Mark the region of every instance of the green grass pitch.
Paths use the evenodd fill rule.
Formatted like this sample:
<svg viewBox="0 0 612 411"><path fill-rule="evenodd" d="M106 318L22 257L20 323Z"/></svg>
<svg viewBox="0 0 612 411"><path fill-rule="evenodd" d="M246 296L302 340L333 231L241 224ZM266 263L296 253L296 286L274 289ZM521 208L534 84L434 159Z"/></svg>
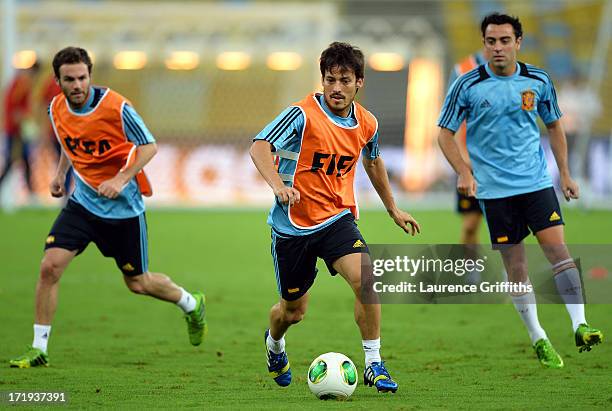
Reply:
<svg viewBox="0 0 612 411"><path fill-rule="evenodd" d="M589 353L578 354L564 306L540 305L540 321L567 365L561 370L544 370L535 359L525 330L511 305L383 305L382 354L401 389L395 394L382 395L360 384L348 402L321 402L309 393L306 381L307 366L319 353L339 351L351 357L362 374L363 358L358 331L353 320L353 295L341 278L330 278L323 266L311 293L310 308L303 322L289 331L286 342L295 379L289 388L278 388L267 374L263 346L268 310L277 298L265 211L234 212L208 211L151 211L148 216L151 270L168 273L177 283L191 290L200 289L207 293L209 334L202 347L190 347L180 309L169 304L130 294L112 260L103 258L93 245L74 261L61 280L59 304L52 330L49 348L51 367L25 370L8 368L8 358L21 353L32 338L33 300L43 242L57 211L27 211L0 215L0 364L0 391L66 391L70 408L146 408L313 409L481 409L612 409L612 343L605 342ZM458 240L459 218L450 212L414 211L424 233L415 239L404 235L383 212L363 212L360 227L368 243L446 243ZM573 243L610 243L612 220L609 212L566 211L566 238ZM612 337L612 321L609 304L587 306L588 320ZM481 241L487 242L485 229Z"/></svg>

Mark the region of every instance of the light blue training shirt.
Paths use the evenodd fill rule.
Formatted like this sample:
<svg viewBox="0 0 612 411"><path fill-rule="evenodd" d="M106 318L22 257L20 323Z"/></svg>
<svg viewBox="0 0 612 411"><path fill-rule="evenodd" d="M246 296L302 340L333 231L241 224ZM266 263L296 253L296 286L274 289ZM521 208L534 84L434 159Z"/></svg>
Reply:
<svg viewBox="0 0 612 411"><path fill-rule="evenodd" d="M562 115L558 105L553 83L546 71L518 61L515 73L509 76L496 76L486 63L458 78L452 85L447 94L438 122L439 126L455 132L465 118L467 129L466 136L467 147L477 185L476 199L491 199L507 197L536 191L552 186L552 180L548 171L543 149L540 142L540 132L537 122L537 116L541 117L545 124L549 124L559 119Z"/></svg>

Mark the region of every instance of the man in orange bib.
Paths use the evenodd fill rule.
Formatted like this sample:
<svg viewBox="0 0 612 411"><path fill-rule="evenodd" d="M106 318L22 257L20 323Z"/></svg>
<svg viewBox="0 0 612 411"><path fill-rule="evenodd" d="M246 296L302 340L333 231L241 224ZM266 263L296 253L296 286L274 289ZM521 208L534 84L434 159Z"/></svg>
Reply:
<svg viewBox="0 0 612 411"><path fill-rule="evenodd" d="M40 64L37 60L30 68L18 70L13 78L7 86L2 103L4 123L5 145L4 154L0 151L4 161L0 173L0 186L8 174L14 162L13 153L13 147L18 144L23 162L25 181L28 189L28 193L31 197L35 194L32 182L32 147L37 133L28 130L28 126L35 119L33 105L33 92L40 68ZM0 142L2 137L0 132Z"/></svg>
<svg viewBox="0 0 612 411"><path fill-rule="evenodd" d="M394 222L406 232L413 235L421 229L411 215L398 209L394 201L383 160L378 153L378 123L374 116L353 99L364 83L364 57L359 49L348 44L334 42L323 52L319 61L324 94L315 93L290 106L256 136L250 151L254 163L275 194L276 200L269 214L268 223L272 228L272 252L280 301L272 307L270 314L270 327L265 333L268 369L278 386L288 386L291 381L290 365L285 349L284 335L290 326L301 321L307 308L308 292L317 274L316 265L317 258L323 258L332 276L338 273L348 282L355 294L355 319L360 330L365 357L364 383L382 392L395 392L399 385L392 379L380 357L380 304L361 304L361 260L369 255L366 243L355 223L358 213L353 184L357 162L361 153L366 172ZM278 169L274 167L273 154L279 158Z"/></svg>
<svg viewBox="0 0 612 411"><path fill-rule="evenodd" d="M49 109L51 123L62 150L56 174L50 184L51 195L58 198L64 196L66 172L72 164L77 179L74 190L55 222L47 238L36 291L34 341L25 354L9 361L11 367L28 368L34 366L47 366L49 362L47 347L52 321L56 308L60 277L75 256L81 253L90 242L94 242L104 256L112 257L123 274L124 281L131 291L177 304L185 313L191 345L200 345L206 330L204 295L198 292L191 294L175 284L164 274L149 272L146 217L142 194L151 196L151 187L142 169L157 154L155 140L127 99L110 89L90 85L92 62L83 48L67 47L56 54L53 61L54 74L62 92L52 100Z"/></svg>

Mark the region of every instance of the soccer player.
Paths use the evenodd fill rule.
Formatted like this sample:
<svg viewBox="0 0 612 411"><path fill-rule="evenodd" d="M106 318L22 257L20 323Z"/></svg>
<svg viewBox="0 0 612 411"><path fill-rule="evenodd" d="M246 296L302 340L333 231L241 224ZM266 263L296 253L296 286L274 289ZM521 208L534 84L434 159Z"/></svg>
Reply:
<svg viewBox="0 0 612 411"><path fill-rule="evenodd" d="M487 221L493 247L499 249L510 281L516 283L529 284L527 264L523 240L532 230L551 265L557 288L571 318L576 343L580 352L587 351L604 339L601 331L589 326L586 321L579 272L565 245L562 214L547 167L536 121L538 114L545 123L561 178L561 189L566 200L577 199L579 195L578 185L573 181L568 170L566 140L560 120L561 113L557 105L555 90L550 77L542 69L517 61L517 56L522 40L522 27L518 18L496 13L484 17L481 25L484 47L490 52L490 60L460 77L452 86L447 95L438 123L440 127L439 145L458 175L457 189L464 195L477 196ZM542 365L552 368L563 368L563 361L553 347L538 320L535 296L533 292L511 295L514 304L527 329L537 356ZM467 146L472 165L471 169L461 156L453 135L465 118L467 126Z"/></svg>
<svg viewBox="0 0 612 411"><path fill-rule="evenodd" d="M460 214L462 221L460 242L466 246L475 247L479 243L478 234L482 219L482 212L478 203L475 197L468 197L455 190L456 196L456 210ZM483 64L487 61L488 51L485 47L482 51L471 54L460 61L454 66L448 83L452 85L457 78L466 73ZM467 165L471 167L466 145L466 134L465 123L462 123L456 134L459 144L458 146L463 159Z"/></svg>
<svg viewBox="0 0 612 411"><path fill-rule="evenodd" d="M150 194L151 188L142 169L156 153L155 140L128 100L110 89L90 85L92 62L83 48L67 47L56 53L53 62L54 73L62 92L50 104L49 113L57 138L63 147L56 174L49 186L53 197L63 197L66 173L71 163L77 176L75 189L53 225L47 238L36 291L34 338L32 345L25 354L9 361L11 367L26 368L49 364L47 346L57 302L59 283L62 274L75 256L81 253L90 242L94 242L104 256L114 258L127 286L132 292L175 303L184 311L191 344L197 345L201 343L206 330L204 294L197 292L191 294L175 284L165 275L148 271L147 227L142 196Z"/></svg>
<svg viewBox="0 0 612 411"><path fill-rule="evenodd" d="M4 127L6 142L4 156L4 164L0 174L0 186L8 173L13 163L13 147L16 143L20 145L21 155L24 165L24 173L26 182L30 196L34 194L31 171L31 154L32 148L30 139L36 136L28 136L24 134L27 123L33 121L33 95L34 83L40 69L40 62L35 62L30 68L18 70L15 76L9 84L6 91L3 102L4 120Z"/></svg>
<svg viewBox="0 0 612 411"><path fill-rule="evenodd" d="M270 327L265 332L268 370L278 385L287 386L291 381L291 369L285 349L284 335L290 326L301 321L306 311L309 297L308 292L315 279L317 257L323 259L332 275L339 273L348 283L355 294L355 319L361 333L365 358L364 383L376 387L379 392L395 392L399 385L392 379L380 357L380 325L381 309L379 304L364 304L360 301L362 256L368 258L368 248L354 221L359 217L353 187L356 164L361 152L365 169L393 221L406 232L413 235L421 229L411 215L397 208L392 194L383 160L379 155L377 119L353 99L364 84L364 56L359 49L345 43L333 42L320 56L323 93L311 94L286 109L255 137L250 153L256 166L273 191L276 198L268 217L268 223L272 228L272 253L280 300L270 311ZM274 168L273 154L279 157L278 170Z"/></svg>

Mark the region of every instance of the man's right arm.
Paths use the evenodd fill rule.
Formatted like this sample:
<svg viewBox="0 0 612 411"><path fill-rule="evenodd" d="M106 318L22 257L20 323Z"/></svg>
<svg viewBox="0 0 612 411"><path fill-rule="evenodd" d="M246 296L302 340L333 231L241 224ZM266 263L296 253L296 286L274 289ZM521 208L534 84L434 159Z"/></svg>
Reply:
<svg viewBox="0 0 612 411"><path fill-rule="evenodd" d="M50 192L53 197L61 197L66 194L64 189L66 174L71 165L70 162L63 149L62 148L59 161L54 178L51 180L49 188Z"/></svg>
<svg viewBox="0 0 612 411"><path fill-rule="evenodd" d="M256 167L265 180L272 189L276 197L284 204L292 205L300 201L300 195L299 191L291 187L286 186L283 182L275 168L272 153L272 145L268 142L264 140L257 140L253 142L250 151L250 155Z"/></svg>
<svg viewBox="0 0 612 411"><path fill-rule="evenodd" d="M458 175L457 189L462 195L471 196L475 196L476 190L476 184L473 178L470 165L465 161L455 138L455 134L466 117L466 113L469 108L469 103L468 98L465 92L465 83L469 77L461 77L452 84L446 96L438 122L440 128L440 132L438 138L438 142L443 153L455 171Z"/></svg>
<svg viewBox="0 0 612 411"><path fill-rule="evenodd" d="M438 138L438 142L443 153L455 171L458 175L457 188L461 194L472 197L475 196L476 190L476 184L469 165L465 161L461 155L460 150L454 137L455 133L451 130L441 126Z"/></svg>
<svg viewBox="0 0 612 411"><path fill-rule="evenodd" d="M274 165L273 152L296 155L299 150L296 145L299 140L305 126L305 118L301 109L297 106L289 106L284 110L256 136L250 150L251 157L256 167L272 189L275 195L281 203L292 205L300 201L300 195L299 191L291 187L286 186L282 180ZM296 161L291 157L285 157L284 161Z"/></svg>
<svg viewBox="0 0 612 411"><path fill-rule="evenodd" d="M52 196L58 198L63 196L67 194L64 189L65 183L66 175L71 165L71 163L64 151L63 146L60 150L60 158L56 170L56 174L52 179L49 185L49 189ZM53 117L51 111L52 105L51 107L52 101L47 108L47 114L52 125L54 124ZM54 134L55 132L55 126L54 128Z"/></svg>

